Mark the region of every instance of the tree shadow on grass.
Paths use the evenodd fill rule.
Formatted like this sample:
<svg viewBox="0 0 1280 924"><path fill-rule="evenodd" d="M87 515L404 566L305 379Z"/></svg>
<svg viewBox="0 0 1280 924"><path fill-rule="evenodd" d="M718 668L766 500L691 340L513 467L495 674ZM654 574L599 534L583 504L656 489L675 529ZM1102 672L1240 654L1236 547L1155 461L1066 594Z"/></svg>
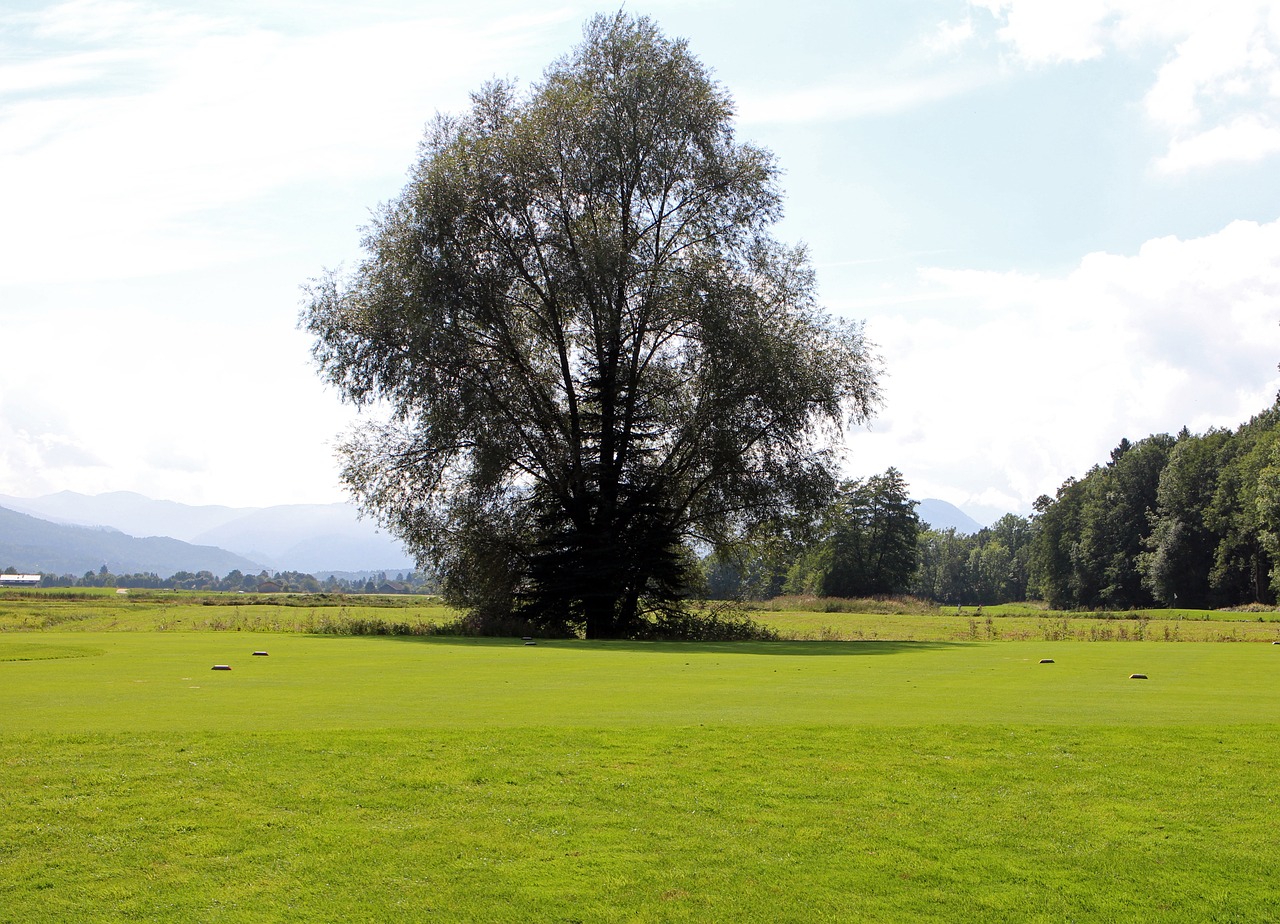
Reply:
<svg viewBox="0 0 1280 924"><path fill-rule="evenodd" d="M833 641L790 641L701 642L556 639L535 639L533 646L518 638L459 636L380 635L376 636L325 636L336 638L355 638L424 644L506 648L519 647L555 648L577 651L664 653L686 655L844 656L885 655L936 650L957 650L974 647L974 642L885 640Z"/></svg>

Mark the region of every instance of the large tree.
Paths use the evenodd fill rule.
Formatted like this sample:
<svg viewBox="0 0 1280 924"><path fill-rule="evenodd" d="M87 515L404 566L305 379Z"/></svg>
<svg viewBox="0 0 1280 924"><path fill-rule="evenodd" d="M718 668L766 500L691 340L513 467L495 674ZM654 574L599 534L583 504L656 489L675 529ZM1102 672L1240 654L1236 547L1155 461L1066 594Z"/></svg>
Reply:
<svg viewBox="0 0 1280 924"><path fill-rule="evenodd" d="M363 240L364 258L350 274L330 272L311 285L302 323L316 338L314 353L327 380L351 403L386 407L388 422L370 426L344 443L344 478L359 502L439 571L446 595L487 617L516 614L553 630L584 630L588 637L630 636L641 629L646 607L679 600L698 545L717 547L772 518L820 508L834 490L834 439L846 422L864 420L877 404L877 367L857 325L833 320L815 301L814 278L803 249L780 245L767 231L780 216L779 173L770 152L734 139L732 101L681 40L667 39L650 20L621 14L592 19L581 44L527 91L496 81L473 95L469 112L433 120L401 197L377 210Z"/></svg>

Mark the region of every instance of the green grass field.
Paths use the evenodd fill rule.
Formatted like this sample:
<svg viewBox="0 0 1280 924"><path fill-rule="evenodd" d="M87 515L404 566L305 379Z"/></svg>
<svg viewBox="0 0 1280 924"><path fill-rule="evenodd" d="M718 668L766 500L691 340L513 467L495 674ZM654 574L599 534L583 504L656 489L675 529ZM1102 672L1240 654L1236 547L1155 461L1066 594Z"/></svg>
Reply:
<svg viewBox="0 0 1280 924"><path fill-rule="evenodd" d="M752 607L747 614L788 640L853 641L990 641L994 640L1087 641L1280 641L1280 612L1239 612L1195 610L1156 610L1114 613L1077 613L1050 611L1027 603L980 608L948 608L912 601L858 601L783 598ZM397 635L429 634L458 619L458 613L432 598L405 596L247 595L137 590L123 596L110 589L15 591L0 590L0 633L55 629L67 631L203 631L296 632L343 635Z"/></svg>
<svg viewBox="0 0 1280 924"><path fill-rule="evenodd" d="M0 921L1267 921L1276 914L1280 751L1280 645L996 640L651 644L325 636L238 631L148 631L140 617L127 631L9 631L0 641Z"/></svg>

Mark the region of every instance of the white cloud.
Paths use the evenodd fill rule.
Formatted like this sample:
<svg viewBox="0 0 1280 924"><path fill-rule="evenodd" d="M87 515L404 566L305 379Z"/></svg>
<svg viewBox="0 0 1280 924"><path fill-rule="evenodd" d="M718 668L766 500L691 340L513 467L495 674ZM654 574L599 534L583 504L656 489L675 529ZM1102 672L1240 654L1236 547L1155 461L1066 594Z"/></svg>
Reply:
<svg viewBox="0 0 1280 924"><path fill-rule="evenodd" d="M1065 3L1036 0L971 0L971 6L989 11L1000 25L996 34L1022 62L1035 66L1096 59L1110 52L1133 54L1155 48L1165 56L1143 101L1148 118L1169 133L1169 150L1157 165L1162 172L1171 173L1213 166L1220 163L1258 160L1276 152L1280 128L1280 7L1272 0L1075 0Z"/></svg>
<svg viewBox="0 0 1280 924"><path fill-rule="evenodd" d="M27 27L37 56L0 69L0 86L24 91L0 99L0 196L7 218L0 228L0 284L55 279L117 278L212 265L262 252L263 242L251 228L219 228L207 216L291 186L382 176L403 177L430 112L466 103L466 92L486 78L507 72L510 63L567 19L564 12L506 18L471 27L443 18L384 19L351 30L290 34L227 20L167 13L150 4L80 2L53 7Z"/></svg>
<svg viewBox="0 0 1280 924"><path fill-rule="evenodd" d="M741 122L745 124L782 124L836 121L891 114L961 95L978 84L975 75L950 74L891 83L852 77L770 94L743 94L738 97L738 108Z"/></svg>
<svg viewBox="0 0 1280 924"><path fill-rule="evenodd" d="M176 321L151 310L138 310L104 292L86 308L61 311L55 321L33 310L4 324L7 342L48 345L47 349L8 350L0 375L0 493L26 497L64 489L91 493L121 489L192 503L218 502L253 505L341 500L331 442L353 416L319 380L307 356L308 337L292 328L289 303L256 324L232 324L216 312L191 311Z"/></svg>
<svg viewBox="0 0 1280 924"><path fill-rule="evenodd" d="M1213 235L1191 240L1165 238L1149 241L1134 255L1090 254L1064 276L941 270L924 271L916 298L888 311L884 306L846 306L867 316L869 336L881 344L890 375L884 424L851 439L851 462L860 475L896 464L908 477L916 496L936 496L971 507L1027 510L1036 495L1053 492L1067 476L1080 476L1123 437L1135 440L1151 433L1237 425L1270 404L1280 383L1275 367L1280 351L1280 223L1236 222Z"/></svg>
<svg viewBox="0 0 1280 924"><path fill-rule="evenodd" d="M1171 142L1167 153L1156 162L1156 169L1163 173L1176 174L1217 164L1234 162L1249 163L1259 161L1270 155L1280 151L1280 126L1255 115L1238 117L1228 124L1220 125L1199 133L1176 138Z"/></svg>
<svg viewBox="0 0 1280 924"><path fill-rule="evenodd" d="M1104 52L1106 26L1112 15L1111 4L1104 0L1072 0L1068 2L1045 2L1041 0L972 0L971 5L988 11L1005 23L997 32L998 37L1013 46L1020 57L1032 63L1049 63L1082 61L1097 57Z"/></svg>
<svg viewBox="0 0 1280 924"><path fill-rule="evenodd" d="M33 20L34 32L38 37L90 42L125 40L133 44L140 40L169 42L203 34L217 21L211 18L173 11L141 3L106 0L71 0L45 9Z"/></svg>
<svg viewBox="0 0 1280 924"><path fill-rule="evenodd" d="M969 44L976 34L973 22L969 16L958 22L945 22L938 23L933 33L923 39L922 44L926 52L932 55L943 56L954 53Z"/></svg>
<svg viewBox="0 0 1280 924"><path fill-rule="evenodd" d="M88 446L67 432L70 418L57 399L22 375L9 378L0 372L0 477L0 493L5 493L3 486L38 485L40 491L58 490L63 478L70 473L80 477L93 477L104 469L106 462ZM6 367L22 366L22 357L13 351L8 354ZM10 328L8 333L20 333ZM15 342L24 338L14 337Z"/></svg>

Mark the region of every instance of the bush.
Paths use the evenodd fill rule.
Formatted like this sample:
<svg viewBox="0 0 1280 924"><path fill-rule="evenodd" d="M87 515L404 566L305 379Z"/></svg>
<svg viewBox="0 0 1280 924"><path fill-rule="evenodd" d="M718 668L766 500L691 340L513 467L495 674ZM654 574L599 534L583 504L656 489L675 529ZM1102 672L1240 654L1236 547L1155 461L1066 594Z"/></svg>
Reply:
<svg viewBox="0 0 1280 924"><path fill-rule="evenodd" d="M937 604L909 596L878 596L870 598L855 598L822 597L814 595L794 595L777 597L759 604L752 605L754 609L777 612L811 612L898 615L937 615L939 611Z"/></svg>

